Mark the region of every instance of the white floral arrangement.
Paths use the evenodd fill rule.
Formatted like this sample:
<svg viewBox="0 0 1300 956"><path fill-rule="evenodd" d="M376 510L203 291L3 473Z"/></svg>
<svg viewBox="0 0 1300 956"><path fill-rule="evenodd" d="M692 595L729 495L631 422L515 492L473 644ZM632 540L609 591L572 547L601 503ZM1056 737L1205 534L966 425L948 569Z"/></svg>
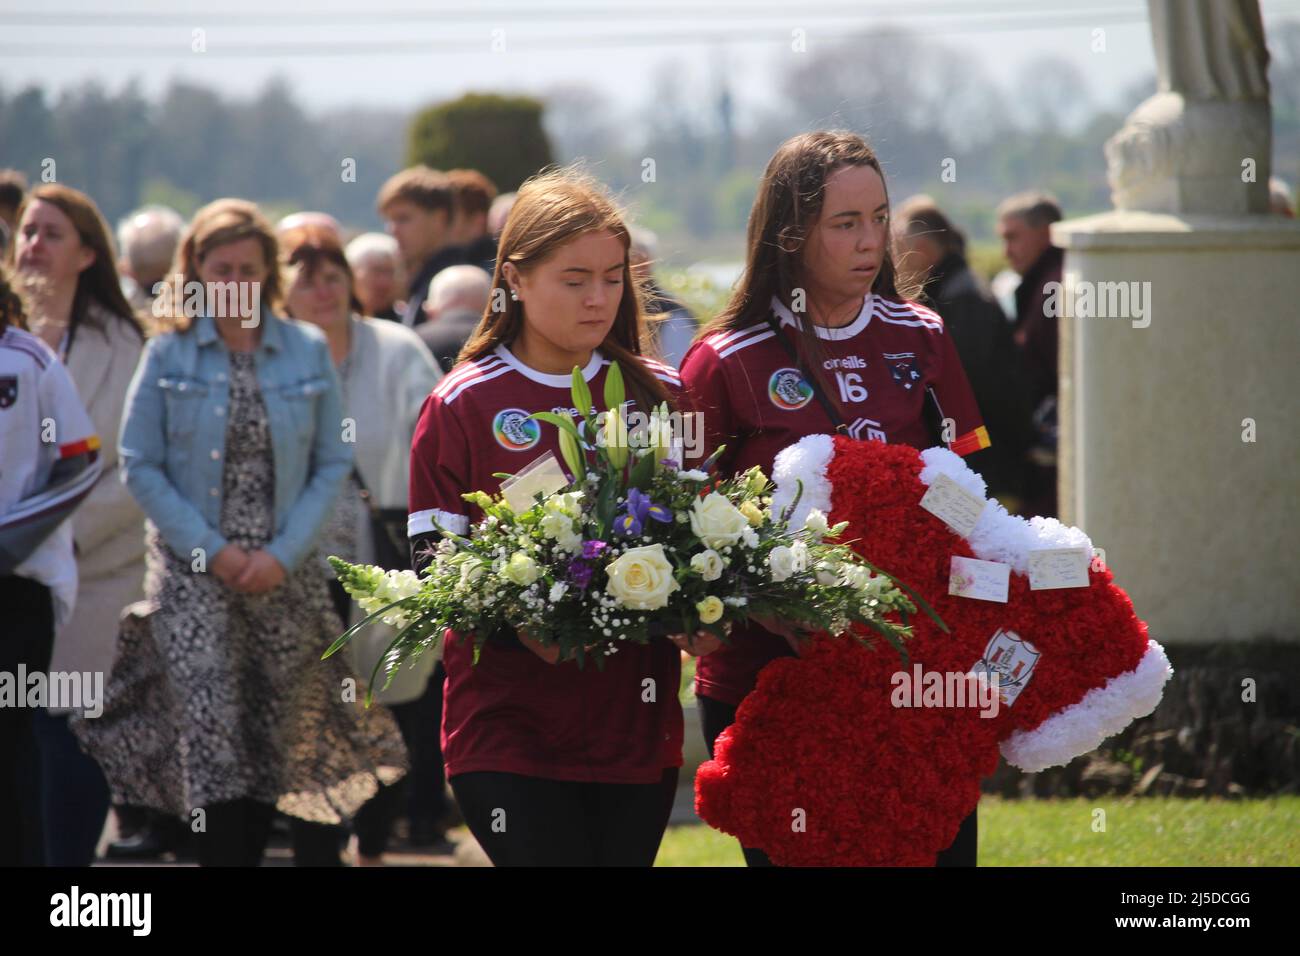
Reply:
<svg viewBox="0 0 1300 956"><path fill-rule="evenodd" d="M718 478L708 471L724 449L718 448L700 469L682 469L668 407L654 409L647 426L629 435L622 417L623 382L616 363L610 367L604 398L608 412L596 413L584 378L574 369L573 399L596 442L586 447L572 418L545 412L533 416L560 429L560 448L573 481L552 493L535 495L530 506L517 511L504 496L477 491L462 496L483 512L465 536L442 529L442 539L424 555L423 573L353 564L329 557L344 587L369 615L339 638L324 656L334 653L358 630L378 618L400 631L375 670L386 667L389 679L401 664L437 644L448 629L474 636L476 663L490 634L515 629L581 666L590 658L599 666L626 643L643 643L668 635L709 631L725 643L733 622L775 621L792 630L850 635L869 645L878 633L903 654L911 613L932 611L919 596L837 540L847 524L829 527L822 510L810 510L796 528L789 521L799 499L774 512L771 483L757 466L730 478Z"/></svg>

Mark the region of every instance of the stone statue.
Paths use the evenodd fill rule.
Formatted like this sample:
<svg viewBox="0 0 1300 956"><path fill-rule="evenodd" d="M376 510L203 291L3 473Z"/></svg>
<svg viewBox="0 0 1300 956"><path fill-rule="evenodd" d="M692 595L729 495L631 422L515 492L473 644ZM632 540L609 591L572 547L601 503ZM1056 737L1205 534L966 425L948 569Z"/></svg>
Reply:
<svg viewBox="0 0 1300 956"><path fill-rule="evenodd" d="M1157 93L1139 105L1105 146L1113 202L1118 209L1190 215L1267 214L1271 148L1271 120L1267 67L1269 59L1258 0L1148 0L1158 76Z"/></svg>

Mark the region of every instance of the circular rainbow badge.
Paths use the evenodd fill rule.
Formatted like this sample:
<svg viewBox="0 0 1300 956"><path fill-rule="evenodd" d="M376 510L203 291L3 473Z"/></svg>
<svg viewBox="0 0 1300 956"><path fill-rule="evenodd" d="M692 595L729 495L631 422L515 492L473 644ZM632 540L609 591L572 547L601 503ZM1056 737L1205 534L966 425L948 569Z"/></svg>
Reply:
<svg viewBox="0 0 1300 956"><path fill-rule="evenodd" d="M510 451L525 451L534 447L540 439L541 431L540 424L537 420L528 418L528 412L518 408L507 408L498 412L493 420L492 430L495 438L502 447Z"/></svg>
<svg viewBox="0 0 1300 956"><path fill-rule="evenodd" d="M773 373L769 380L768 391L771 402L779 409L793 411L804 407L813 398L813 389L798 370L793 368L782 368Z"/></svg>

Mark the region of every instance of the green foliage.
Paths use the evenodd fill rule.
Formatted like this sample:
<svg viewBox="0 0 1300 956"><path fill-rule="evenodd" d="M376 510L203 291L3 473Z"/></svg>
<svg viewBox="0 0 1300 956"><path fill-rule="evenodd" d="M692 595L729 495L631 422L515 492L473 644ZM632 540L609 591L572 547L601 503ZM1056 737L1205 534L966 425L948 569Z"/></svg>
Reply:
<svg viewBox="0 0 1300 956"><path fill-rule="evenodd" d="M967 250L967 260L972 270L987 282L1008 266L999 244L995 242L968 243Z"/></svg>
<svg viewBox="0 0 1300 956"><path fill-rule="evenodd" d="M183 217L188 218L193 215L202 204L201 198L193 192L176 186L165 178L156 176L145 183L140 193L140 205L154 204L167 206L174 209Z"/></svg>
<svg viewBox="0 0 1300 956"><path fill-rule="evenodd" d="M1300 866L1300 797L1291 796L1239 801L1168 798L1041 799L1009 800L985 795L979 804L979 867L992 866ZM703 825L670 826L661 845L655 866L744 866L737 840ZM1092 828L1093 810L1106 810L1106 831L1098 832Z"/></svg>
<svg viewBox="0 0 1300 956"><path fill-rule="evenodd" d="M658 277L665 291L688 307L702 326L723 310L730 296L730 291L701 272L676 269L659 271Z"/></svg>
<svg viewBox="0 0 1300 956"><path fill-rule="evenodd" d="M543 102L531 97L476 93L468 93L456 99L429 107L417 113L410 125L407 158L409 164L424 164L437 169L472 168L481 171L503 192L516 189L525 179L553 162L551 145L542 125Z"/></svg>

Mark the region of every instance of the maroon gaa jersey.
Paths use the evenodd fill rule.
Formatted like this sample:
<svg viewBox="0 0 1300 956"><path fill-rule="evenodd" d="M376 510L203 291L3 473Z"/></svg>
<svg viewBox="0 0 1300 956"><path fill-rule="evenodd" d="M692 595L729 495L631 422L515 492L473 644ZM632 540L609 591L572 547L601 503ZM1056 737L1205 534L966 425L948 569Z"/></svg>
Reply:
<svg viewBox="0 0 1300 956"><path fill-rule="evenodd" d="M939 314L915 302L887 299L869 292L856 319L841 328L814 327L826 354L824 377L835 385L828 397L836 406L852 438L906 444L922 450L936 443L925 417L928 402L936 418L949 421L950 449L963 456L990 446L989 437L955 348ZM683 360L681 372L692 405L701 413L706 455L723 443L727 447L717 467L725 476L759 464L770 478L776 453L807 435L834 432L834 425L768 320L739 329L715 332L696 341ZM793 653L785 640L755 625L734 631L729 646L699 659L695 689L699 694L736 706L753 687L759 670L773 658ZM770 305L781 333L792 344L802 321L775 297Z"/></svg>
<svg viewBox="0 0 1300 956"><path fill-rule="evenodd" d="M656 638L644 645L628 644L606 659L603 671L573 663L547 664L515 639L485 644L478 663L473 665L471 636L448 632L443 659L446 676L442 730L443 753L448 777L471 771L499 771L560 780L618 783L655 783L666 768L682 765L683 716L679 702L680 652L667 638ZM460 495L477 489L496 494L500 484L494 472L514 473L550 450L562 462L556 428L526 417L536 411L572 412L571 376L536 372L501 345L488 357L460 364L437 385L425 401L412 443L408 531L413 542L439 525L463 534L483 514ZM596 350L582 373L599 405L609 360ZM675 369L647 359L645 363L677 398L682 384ZM655 701L644 701L644 679L655 680Z"/></svg>

